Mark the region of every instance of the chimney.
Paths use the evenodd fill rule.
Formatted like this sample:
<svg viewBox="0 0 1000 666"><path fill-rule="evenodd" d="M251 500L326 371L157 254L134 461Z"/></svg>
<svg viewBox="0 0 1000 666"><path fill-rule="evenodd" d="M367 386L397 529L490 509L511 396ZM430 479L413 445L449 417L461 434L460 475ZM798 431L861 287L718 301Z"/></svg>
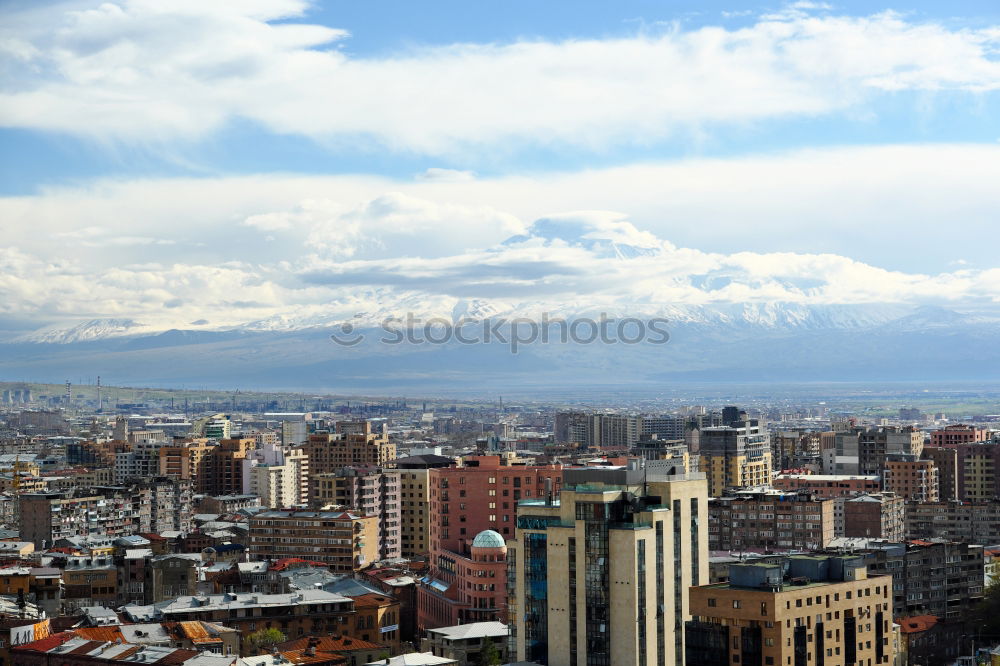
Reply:
<svg viewBox="0 0 1000 666"><path fill-rule="evenodd" d="M552 479L547 477L544 481L544 486L546 502L546 506L552 506L553 502Z"/></svg>

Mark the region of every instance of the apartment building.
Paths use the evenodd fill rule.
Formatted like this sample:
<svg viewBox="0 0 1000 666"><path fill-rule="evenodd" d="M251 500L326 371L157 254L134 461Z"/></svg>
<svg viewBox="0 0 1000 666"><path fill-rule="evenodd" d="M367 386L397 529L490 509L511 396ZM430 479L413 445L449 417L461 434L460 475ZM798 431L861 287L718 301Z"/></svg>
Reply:
<svg viewBox="0 0 1000 666"><path fill-rule="evenodd" d="M336 423L337 432L319 432L309 435L302 448L309 460L310 475L330 473L347 466L358 465L371 465L382 466L396 458L396 445L389 442L385 423L375 430L369 421L351 421Z"/></svg>
<svg viewBox="0 0 1000 666"><path fill-rule="evenodd" d="M772 469L769 435L756 420L731 421L725 426L704 428L700 429L699 450L700 460L698 469L706 474L710 497L721 497L727 490L770 485Z"/></svg>
<svg viewBox="0 0 1000 666"><path fill-rule="evenodd" d="M818 666L824 664L892 664L894 655L891 633L893 618L890 576L870 576L859 557L794 556L778 564L737 564L730 566L729 582L692 587L690 591L690 610L694 618L686 624L686 666L744 666L751 664L770 666Z"/></svg>
<svg viewBox="0 0 1000 666"><path fill-rule="evenodd" d="M933 502L939 501L940 476L937 468L932 460L920 459L903 454L892 454L887 457L883 474L884 490L891 492L906 501Z"/></svg>
<svg viewBox="0 0 1000 666"><path fill-rule="evenodd" d="M401 557L401 539L400 472L379 467L358 465L345 467L330 473L312 475L311 482L311 507L322 510L339 509L378 518L378 559L383 560Z"/></svg>
<svg viewBox="0 0 1000 666"><path fill-rule="evenodd" d="M981 502L962 502L953 500L946 502L908 502L905 508L906 533L909 538L926 539L938 538L977 544L994 544L1000 534L1000 500L992 500Z"/></svg>
<svg viewBox="0 0 1000 666"><path fill-rule="evenodd" d="M819 498L807 491L788 492L775 490L740 491L730 496L710 499L708 505L709 520L708 533L710 551L723 551L815 549L823 548L835 537L834 520L834 500Z"/></svg>
<svg viewBox="0 0 1000 666"><path fill-rule="evenodd" d="M794 491L803 490L808 491L820 498L826 499L838 497L848 497L863 493L879 492L882 488L881 479L876 475L839 475L817 474L780 474L774 477L772 484L774 488L785 491Z"/></svg>
<svg viewBox="0 0 1000 666"><path fill-rule="evenodd" d="M456 466L455 459L436 455L418 455L397 459L390 464L399 471L400 481L400 491L401 519L400 523L401 553L403 557L412 557L428 554L430 546L430 493L429 470L435 468Z"/></svg>
<svg viewBox="0 0 1000 666"><path fill-rule="evenodd" d="M892 575L893 608L897 616L933 615L943 620L961 620L983 599L984 579L984 546L944 540L912 540L905 543L872 544L865 548L855 549L854 554L863 557L870 574Z"/></svg>
<svg viewBox="0 0 1000 666"><path fill-rule="evenodd" d="M422 629L456 625L464 622L494 619L506 621L506 601L500 597L497 610L476 609L470 586L480 584L469 578L469 572L479 571L472 552L473 540L484 531L494 531L506 540L514 537L518 502L522 499L541 498L558 493L562 483L562 465L529 466L509 463L517 460L510 456L471 456L462 460L458 466L429 469L430 499L430 527L428 532L431 558L431 569L426 581L418 589L418 626Z"/></svg>
<svg viewBox="0 0 1000 666"><path fill-rule="evenodd" d="M843 516L844 530L842 536L881 539L892 541L901 541L905 536L905 504L902 498L892 493L867 494L845 500L843 504Z"/></svg>
<svg viewBox="0 0 1000 666"><path fill-rule="evenodd" d="M254 515L249 521L248 549L253 560L276 560L290 557L327 563L331 571L341 573L352 573L369 565L378 559L378 516L363 516L341 511L322 512L304 511L266 511Z"/></svg>

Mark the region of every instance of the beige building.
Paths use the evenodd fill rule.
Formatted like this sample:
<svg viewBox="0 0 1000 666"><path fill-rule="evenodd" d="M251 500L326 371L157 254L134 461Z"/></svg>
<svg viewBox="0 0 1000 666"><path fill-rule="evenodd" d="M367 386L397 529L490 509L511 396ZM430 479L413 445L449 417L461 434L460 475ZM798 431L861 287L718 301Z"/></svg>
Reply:
<svg viewBox="0 0 1000 666"><path fill-rule="evenodd" d="M699 471L705 473L708 481L708 492L711 497L720 497L729 489L770 485L772 473L771 452L769 436L756 420L736 421L727 426L704 428L700 431L700 458Z"/></svg>
<svg viewBox="0 0 1000 666"><path fill-rule="evenodd" d="M903 455L889 455L887 459L883 474L884 490L894 493L905 501L936 502L940 500L939 486L939 471L932 460L918 459Z"/></svg>
<svg viewBox="0 0 1000 666"><path fill-rule="evenodd" d="M396 458L396 445L389 442L384 424L379 431L374 431L370 422L337 422L337 433L322 432L310 435L302 448L309 459L309 469L311 474L331 473L341 468L356 465L384 465Z"/></svg>
<svg viewBox="0 0 1000 666"><path fill-rule="evenodd" d="M164 476L193 481L195 493L211 493L214 477L211 473L211 456L215 447L209 444L206 439L192 439L194 440L175 441L172 445L164 446L159 449L159 474Z"/></svg>
<svg viewBox="0 0 1000 666"><path fill-rule="evenodd" d="M457 464L454 459L444 456L427 454L404 457L392 461L391 466L399 470L400 500L400 534L402 557L411 557L428 554L430 550L430 491L429 470L433 468L453 467Z"/></svg>
<svg viewBox="0 0 1000 666"><path fill-rule="evenodd" d="M648 475L635 460L626 468L569 468L564 471L564 485L560 497L522 500L517 507L517 539L508 542L508 561L514 568L509 611L517 661L538 661L554 666L577 664L683 664L683 625L689 617L686 589L708 580L707 495L706 481L699 475L675 476Z"/></svg>
<svg viewBox="0 0 1000 666"><path fill-rule="evenodd" d="M352 573L369 565L378 559L378 516L361 516L345 512L268 511L256 514L249 520L249 551L253 560L276 560L290 557L325 562L334 573Z"/></svg>
<svg viewBox="0 0 1000 666"><path fill-rule="evenodd" d="M687 666L715 666L757 664L765 666L812 666L875 665L893 663L891 576L869 577L862 558L794 556L784 564L732 564L729 582L691 588L690 609L694 619L686 625Z"/></svg>

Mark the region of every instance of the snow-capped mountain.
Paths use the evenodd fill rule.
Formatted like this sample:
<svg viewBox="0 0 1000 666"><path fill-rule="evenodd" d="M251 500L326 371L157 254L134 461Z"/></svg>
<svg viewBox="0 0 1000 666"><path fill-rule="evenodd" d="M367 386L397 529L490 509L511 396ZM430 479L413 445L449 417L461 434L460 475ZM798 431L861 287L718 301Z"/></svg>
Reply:
<svg viewBox="0 0 1000 666"><path fill-rule="evenodd" d="M19 337L14 341L21 342L60 344L67 344L140 334L144 332L150 332L148 328L131 319L123 319L110 318L106 319L92 319L65 326L56 325L45 327Z"/></svg>

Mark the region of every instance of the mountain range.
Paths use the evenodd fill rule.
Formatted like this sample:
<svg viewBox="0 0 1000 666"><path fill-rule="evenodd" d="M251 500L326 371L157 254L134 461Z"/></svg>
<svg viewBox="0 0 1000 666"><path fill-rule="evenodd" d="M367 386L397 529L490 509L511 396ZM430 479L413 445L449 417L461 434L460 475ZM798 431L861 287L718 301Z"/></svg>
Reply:
<svg viewBox="0 0 1000 666"><path fill-rule="evenodd" d="M61 329L46 329L0 342L0 375L8 379L59 382L69 377L98 376L122 385L348 391L364 390L400 394L416 391L481 392L520 389L570 388L575 385L646 387L687 382L789 382L993 380L1000 365L996 317L984 312L961 312L934 306L808 306L779 304L675 307L628 314L664 317L670 338L666 344L580 344L555 340L523 345L512 355L509 343L387 344L380 341L391 337L376 324L377 313L359 313L344 336L344 326L317 318L284 323L258 322L222 330L171 330L148 332L142 323L126 319L96 319ZM519 311L480 302L455 304L452 310L457 316L515 317ZM351 347L334 344L330 335L366 339Z"/></svg>

